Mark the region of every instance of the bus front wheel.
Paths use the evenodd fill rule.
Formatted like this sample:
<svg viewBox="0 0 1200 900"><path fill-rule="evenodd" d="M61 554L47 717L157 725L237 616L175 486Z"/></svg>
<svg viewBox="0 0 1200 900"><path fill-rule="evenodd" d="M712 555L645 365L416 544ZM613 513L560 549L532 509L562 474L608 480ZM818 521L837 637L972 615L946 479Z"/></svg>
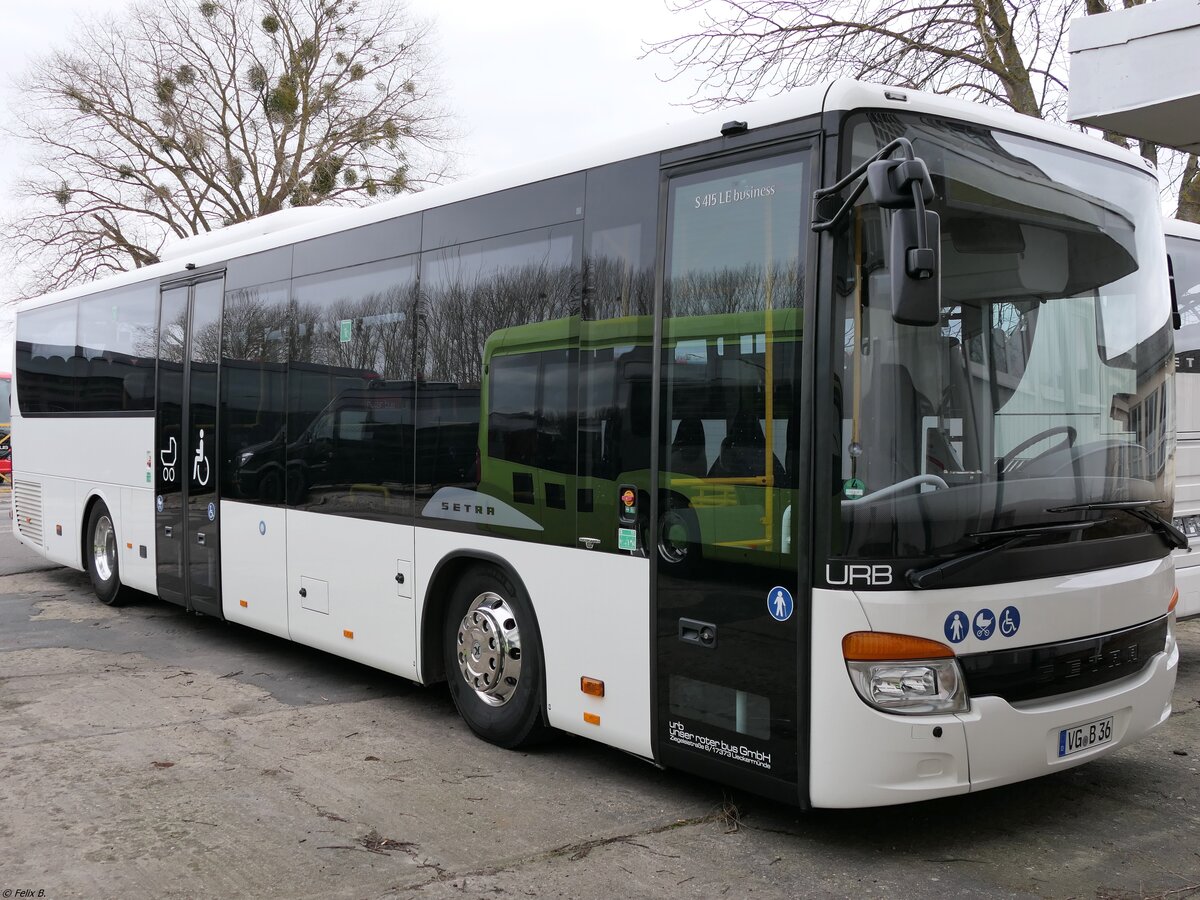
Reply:
<svg viewBox="0 0 1200 900"><path fill-rule="evenodd" d="M96 595L101 602L111 606L121 605L126 594L120 582L117 537L111 514L103 501L97 501L90 510L86 528L87 542L85 546L86 558L86 567Z"/></svg>
<svg viewBox="0 0 1200 900"><path fill-rule="evenodd" d="M510 749L527 746L541 740L548 730L542 717L542 668L538 628L532 607L524 592L500 567L489 565L471 569L456 585L448 605L444 626L444 659L451 695L462 718L476 735L493 744Z"/></svg>

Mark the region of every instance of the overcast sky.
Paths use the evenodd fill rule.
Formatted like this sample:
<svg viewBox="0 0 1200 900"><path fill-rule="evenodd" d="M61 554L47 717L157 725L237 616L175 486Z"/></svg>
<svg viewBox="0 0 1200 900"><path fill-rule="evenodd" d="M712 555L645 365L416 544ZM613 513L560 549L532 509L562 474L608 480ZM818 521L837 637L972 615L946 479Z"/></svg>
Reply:
<svg viewBox="0 0 1200 900"><path fill-rule="evenodd" d="M681 27L681 20L666 9L663 0L603 0L597 3L561 0L407 0L412 15L435 21L435 54L440 60L445 103L454 114L461 134L459 172L465 176L501 170L533 160L561 155L596 142L652 128L693 115L684 105L691 87L682 82L664 83L659 78L669 73L665 59L639 60L642 39L665 38ZM0 38L0 72L4 103L0 116L6 119L13 83L33 59L65 45L79 16L127 9L130 0L6 0ZM22 148L0 135L0 189L6 197L20 174ZM0 366L9 366L11 334L0 311Z"/></svg>
<svg viewBox="0 0 1200 900"><path fill-rule="evenodd" d="M455 113L462 136L460 169L464 175L492 172L535 159L567 153L592 141L609 141L616 135L645 130L692 115L683 104L691 88L682 82L663 84L658 78L670 72L664 59L639 60L641 40L668 37L682 21L666 9L663 0L605 0L599 3L556 0L407 0L413 15L435 21L435 56L440 59L446 105ZM0 36L0 70L9 100L12 82L34 58L66 44L78 16L128 8L130 0L37 0L28 4L7 0ZM6 192L19 171L16 160L21 151L6 140L0 162Z"/></svg>

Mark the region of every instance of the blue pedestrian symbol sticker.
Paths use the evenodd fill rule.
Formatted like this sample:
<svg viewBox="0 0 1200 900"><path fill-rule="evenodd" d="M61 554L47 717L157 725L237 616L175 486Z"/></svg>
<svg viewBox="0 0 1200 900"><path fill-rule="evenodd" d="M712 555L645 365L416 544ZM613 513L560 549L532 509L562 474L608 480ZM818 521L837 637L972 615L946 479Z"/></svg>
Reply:
<svg viewBox="0 0 1200 900"><path fill-rule="evenodd" d="M999 622L999 629L1002 636L1007 637L1011 637L1015 635L1019 629L1021 620L1019 610L1014 606L1008 606L1003 609L1000 615Z"/></svg>
<svg viewBox="0 0 1200 900"><path fill-rule="evenodd" d="M214 502L209 502L207 506L207 517L210 522L215 520L216 512L216 508Z"/></svg>
<svg viewBox="0 0 1200 900"><path fill-rule="evenodd" d="M164 509L164 499L162 495L158 495L156 498L156 506L157 512L162 513Z"/></svg>
<svg viewBox="0 0 1200 900"><path fill-rule="evenodd" d="M952 643L959 643L965 639L967 633L968 623L968 618L965 613L959 610L955 610L951 614L947 616L944 626L944 632L947 639Z"/></svg>
<svg viewBox="0 0 1200 900"><path fill-rule="evenodd" d="M788 620L793 612L793 597L787 589L781 586L777 586L770 589L767 600L768 609L773 618L781 622Z"/></svg>
<svg viewBox="0 0 1200 900"><path fill-rule="evenodd" d="M972 624L973 632L976 638L980 640L986 640L991 637L995 629L996 621L994 614L990 609L985 608L978 611L975 615Z"/></svg>

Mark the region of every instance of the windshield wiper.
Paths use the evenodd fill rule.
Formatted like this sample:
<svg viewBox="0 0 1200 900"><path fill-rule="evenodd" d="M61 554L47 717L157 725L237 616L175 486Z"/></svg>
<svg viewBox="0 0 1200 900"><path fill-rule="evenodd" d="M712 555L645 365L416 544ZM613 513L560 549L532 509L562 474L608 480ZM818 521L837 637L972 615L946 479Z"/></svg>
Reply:
<svg viewBox="0 0 1200 900"><path fill-rule="evenodd" d="M968 537L984 543L979 547L927 568L910 570L907 574L907 580L913 588L924 589L936 587L946 578L993 554L1028 542L1036 537L1079 532L1097 525L1100 521L1071 521L1071 522L1024 526L969 534Z"/></svg>
<svg viewBox="0 0 1200 900"><path fill-rule="evenodd" d="M1162 505L1165 501L1158 499L1145 500L1103 501L1050 508L1045 511L1054 513L1088 511L1111 510L1126 512L1150 525L1153 530L1163 537L1168 545L1177 549L1189 548L1188 538L1172 523L1153 511L1150 507Z"/></svg>

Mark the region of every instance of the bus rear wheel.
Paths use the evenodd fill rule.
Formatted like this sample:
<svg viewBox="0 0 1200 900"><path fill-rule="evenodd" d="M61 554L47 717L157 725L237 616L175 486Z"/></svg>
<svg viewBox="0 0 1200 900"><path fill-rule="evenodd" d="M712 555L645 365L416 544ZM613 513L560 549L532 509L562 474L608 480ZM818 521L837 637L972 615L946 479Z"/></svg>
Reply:
<svg viewBox="0 0 1200 900"><path fill-rule="evenodd" d="M86 527L87 542L85 546L86 566L96 597L106 605L117 606L123 602L127 592L120 584L117 536L110 512L103 501L97 501L90 510Z"/></svg>
<svg viewBox="0 0 1200 900"><path fill-rule="evenodd" d="M539 634L532 606L522 590L498 566L488 565L471 569L455 586L446 611L443 640L445 667L451 695L462 718L476 735L491 743L510 749L533 745L549 733L542 716L542 666Z"/></svg>

